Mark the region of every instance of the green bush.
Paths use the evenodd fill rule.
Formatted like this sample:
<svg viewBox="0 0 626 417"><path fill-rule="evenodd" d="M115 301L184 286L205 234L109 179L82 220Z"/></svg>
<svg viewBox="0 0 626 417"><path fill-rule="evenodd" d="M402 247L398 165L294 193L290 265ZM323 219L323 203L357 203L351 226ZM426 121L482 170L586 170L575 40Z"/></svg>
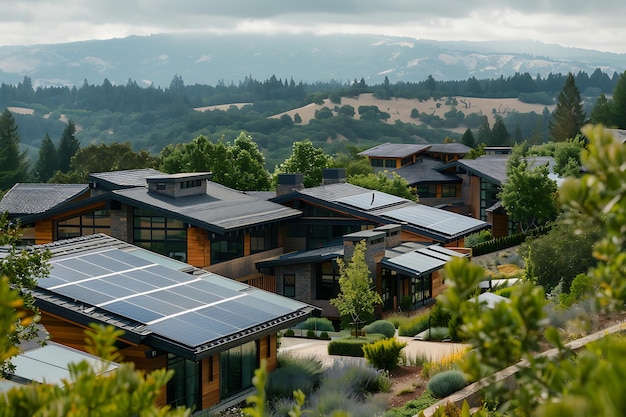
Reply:
<svg viewBox="0 0 626 417"><path fill-rule="evenodd" d="M388 338L394 337L396 328L392 322L385 320L379 320L367 325L362 329L365 330L366 334L375 333L383 334Z"/></svg>
<svg viewBox="0 0 626 417"><path fill-rule="evenodd" d="M312 330L332 332L335 331L331 321L327 318L311 317L305 321L296 325L294 328L304 330Z"/></svg>
<svg viewBox="0 0 626 417"><path fill-rule="evenodd" d="M516 290L516 286L512 285L514 286L505 287L497 289L494 293L495 294L506 298L510 298L512 293Z"/></svg>
<svg viewBox="0 0 626 417"><path fill-rule="evenodd" d="M435 327L431 327L429 331L424 334L423 340L432 341L441 341L449 338L449 331L448 327L439 326Z"/></svg>
<svg viewBox="0 0 626 417"><path fill-rule="evenodd" d="M426 390L421 396L414 400L408 401L403 407L399 408L394 408L387 411L384 415L384 417L412 417L419 414L419 412L433 405L438 402L438 399L434 397L430 391Z"/></svg>
<svg viewBox="0 0 626 417"><path fill-rule="evenodd" d="M307 395L320 385L319 384L323 370L322 363L318 360L314 358L298 358L287 355L279 355L277 359L278 363L278 368L268 376L266 391L269 400L274 401L280 398L292 398L294 390L300 389Z"/></svg>
<svg viewBox="0 0 626 417"><path fill-rule="evenodd" d="M436 398L444 398L461 389L467 385L467 382L462 372L455 370L451 370L447 371L444 371L437 374L430 379L428 383L428 388Z"/></svg>
<svg viewBox="0 0 626 417"><path fill-rule="evenodd" d="M447 326L450 320L451 315L443 306L441 302L437 301L430 311L430 327L442 327Z"/></svg>
<svg viewBox="0 0 626 417"><path fill-rule="evenodd" d="M293 337L295 334L293 329L288 329L284 332L284 336L289 337Z"/></svg>
<svg viewBox="0 0 626 417"><path fill-rule="evenodd" d="M363 348L364 356L370 364L376 368L389 371L397 367L400 359L402 349L406 347L407 343L401 342L394 338L389 338L370 344L364 345Z"/></svg>
<svg viewBox="0 0 626 417"><path fill-rule="evenodd" d="M364 356L363 348L362 347L367 344L376 342L385 338L385 336L381 334L371 334L364 337L357 338L351 337L345 337L332 340L328 345L328 355L334 355L360 357Z"/></svg>
<svg viewBox="0 0 626 417"><path fill-rule="evenodd" d="M319 338L325 340L329 340L330 338L328 332L324 331L322 331L319 336Z"/></svg>
<svg viewBox="0 0 626 417"><path fill-rule="evenodd" d="M308 337L306 338L317 338L316 334L314 330L307 330L306 336Z"/></svg>
<svg viewBox="0 0 626 417"><path fill-rule="evenodd" d="M420 315L412 317L411 319L406 322L400 324L398 328L398 334L401 336L405 336L412 337L427 329L429 325L429 313L427 312Z"/></svg>

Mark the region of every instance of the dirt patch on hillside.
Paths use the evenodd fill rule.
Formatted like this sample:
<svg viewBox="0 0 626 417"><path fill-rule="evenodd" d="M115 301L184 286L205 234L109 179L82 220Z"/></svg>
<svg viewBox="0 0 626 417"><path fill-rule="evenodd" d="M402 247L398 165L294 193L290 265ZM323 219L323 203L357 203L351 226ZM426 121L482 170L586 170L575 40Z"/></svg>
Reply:
<svg viewBox="0 0 626 417"><path fill-rule="evenodd" d="M367 93L354 98L342 97L340 104L336 104L327 99L322 105L311 104L272 116L274 118L278 118L284 114L294 117L296 113L301 117L303 124L307 124L315 115L315 111L325 107L332 109L336 106L351 105L356 110L355 118L359 118L358 111L358 106L377 106L379 110L391 114L388 123L393 124L397 120L406 123L422 124L419 120L410 117L412 110L416 109L421 113L434 114L444 119L444 114L452 109L453 104L446 104L446 98L436 101L432 98L423 102L416 99L393 98L389 100L376 99L373 94ZM509 98L499 99L455 96L457 102L456 109L463 112L466 116L472 113L482 114L488 117L490 125L494 124L496 115L504 117L513 112L528 113L532 111L540 114L546 105L525 103L515 98ZM464 126L450 130L461 133L465 131ZM548 106L549 111L554 106Z"/></svg>

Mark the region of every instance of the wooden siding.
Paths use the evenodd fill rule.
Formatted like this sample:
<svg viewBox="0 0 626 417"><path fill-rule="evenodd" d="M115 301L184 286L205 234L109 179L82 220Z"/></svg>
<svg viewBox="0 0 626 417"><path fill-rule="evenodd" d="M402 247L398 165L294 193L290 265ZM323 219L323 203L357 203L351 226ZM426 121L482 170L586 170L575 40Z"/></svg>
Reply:
<svg viewBox="0 0 626 417"><path fill-rule="evenodd" d="M53 237L53 220L43 220L35 223L35 244L45 244L50 243L54 240Z"/></svg>
<svg viewBox="0 0 626 417"><path fill-rule="evenodd" d="M201 362L201 374L202 378L201 385L202 389L201 396L201 405L203 409L211 407L219 403L220 399L220 365L219 354L203 359Z"/></svg>
<svg viewBox="0 0 626 417"><path fill-rule="evenodd" d="M432 295L431 293L432 298L435 298L442 293L443 293L446 287L444 283L443 274L443 270L439 270L432 273Z"/></svg>
<svg viewBox="0 0 626 417"><path fill-rule="evenodd" d="M207 238L207 231L203 229L193 227L187 229L187 262L196 267L203 268L210 265L210 249L209 242Z"/></svg>

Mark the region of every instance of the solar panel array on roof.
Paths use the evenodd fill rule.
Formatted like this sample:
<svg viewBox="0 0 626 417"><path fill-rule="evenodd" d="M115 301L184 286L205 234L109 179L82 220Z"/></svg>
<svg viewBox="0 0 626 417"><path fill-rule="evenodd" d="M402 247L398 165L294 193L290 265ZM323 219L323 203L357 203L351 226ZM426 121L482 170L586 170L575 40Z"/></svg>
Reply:
<svg viewBox="0 0 626 417"><path fill-rule="evenodd" d="M406 207L388 211L384 213L385 217L401 222L405 222L427 229L436 231L451 236L466 232L475 227L480 227L486 223L472 218L448 211L434 208L429 206L421 205Z"/></svg>
<svg viewBox="0 0 626 417"><path fill-rule="evenodd" d="M410 271L416 274L421 274L441 268L446 264L447 260L438 259L418 252L411 252L385 260L383 263L401 268L407 271Z"/></svg>
<svg viewBox="0 0 626 417"><path fill-rule="evenodd" d="M375 191L354 195L337 199L336 202L344 204L364 210L371 210L379 208L407 202L408 200L397 196Z"/></svg>
<svg viewBox="0 0 626 417"><path fill-rule="evenodd" d="M195 276L163 266L119 249L110 249L65 256L53 259L50 277L40 281L38 286L85 304L85 309L98 308L145 325L151 331L163 337L191 347L196 347L291 313L303 305L294 301L286 301L278 295L265 292L211 273L200 276Z"/></svg>

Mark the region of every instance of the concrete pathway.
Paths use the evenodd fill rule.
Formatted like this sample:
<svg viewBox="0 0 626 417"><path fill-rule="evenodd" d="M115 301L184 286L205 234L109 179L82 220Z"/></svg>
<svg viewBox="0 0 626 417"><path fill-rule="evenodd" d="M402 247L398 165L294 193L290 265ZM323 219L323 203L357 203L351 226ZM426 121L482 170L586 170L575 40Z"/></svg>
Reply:
<svg viewBox="0 0 626 417"><path fill-rule="evenodd" d="M336 362L353 361L359 362L365 360L362 358L356 358L332 355L328 355L327 347L329 342L328 340L319 340L295 337L287 337L283 336L281 339L281 346L278 353L287 353L301 357L313 357L320 360L324 365L331 365ZM400 341L406 342L407 346L403 350L405 357L410 361L418 358L424 358L428 361L435 361L441 358L465 349L467 345L458 343L442 342L434 342L415 340L410 337L395 336Z"/></svg>

